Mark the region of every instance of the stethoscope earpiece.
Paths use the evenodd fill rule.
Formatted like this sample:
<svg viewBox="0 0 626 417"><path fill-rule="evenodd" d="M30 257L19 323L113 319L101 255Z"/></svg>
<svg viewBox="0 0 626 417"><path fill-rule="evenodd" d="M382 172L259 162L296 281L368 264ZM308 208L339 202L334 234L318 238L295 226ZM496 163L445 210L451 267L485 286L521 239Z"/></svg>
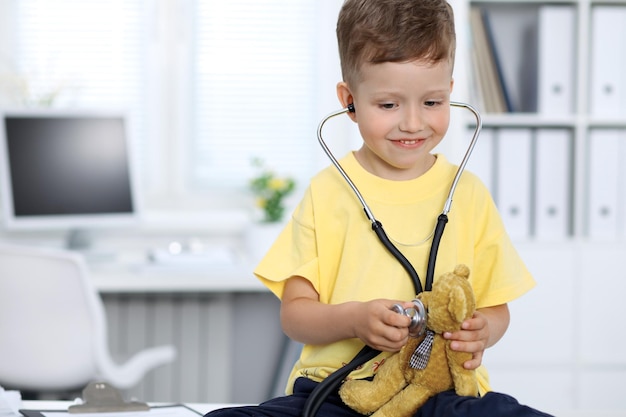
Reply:
<svg viewBox="0 0 626 417"><path fill-rule="evenodd" d="M347 108L348 112L353 113L357 112L356 111L353 103L349 103L347 106Z"/></svg>

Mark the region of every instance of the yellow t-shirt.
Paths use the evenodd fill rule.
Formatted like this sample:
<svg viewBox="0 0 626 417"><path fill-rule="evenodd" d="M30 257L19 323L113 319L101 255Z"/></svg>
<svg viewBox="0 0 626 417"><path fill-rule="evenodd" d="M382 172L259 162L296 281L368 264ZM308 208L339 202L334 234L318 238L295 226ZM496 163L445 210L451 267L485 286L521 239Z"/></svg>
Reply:
<svg viewBox="0 0 626 417"><path fill-rule="evenodd" d="M415 295L412 283L404 269L380 243L356 196L332 165L315 176L290 221L255 270L256 276L278 297L282 297L285 281L292 276L300 276L309 280L318 293L321 303L335 304L351 301L363 301L380 298L410 301ZM458 184L438 253L434 278L453 269L456 264L464 262L470 269L470 280L476 296L477 308L504 304L520 296L534 286L534 281L510 241L489 192L474 174L465 171ZM366 172L351 153L339 162L358 188L393 243L414 266L423 282L434 228L457 169L440 154L432 168L418 178L406 181L386 180ZM350 339L323 346L306 345L293 369L285 392L290 393L296 378L302 376L320 381L351 360L364 345L359 339ZM373 375L381 360L391 354L384 352L350 374L350 378L363 378ZM489 390L488 374L483 366L477 371L481 394Z"/></svg>

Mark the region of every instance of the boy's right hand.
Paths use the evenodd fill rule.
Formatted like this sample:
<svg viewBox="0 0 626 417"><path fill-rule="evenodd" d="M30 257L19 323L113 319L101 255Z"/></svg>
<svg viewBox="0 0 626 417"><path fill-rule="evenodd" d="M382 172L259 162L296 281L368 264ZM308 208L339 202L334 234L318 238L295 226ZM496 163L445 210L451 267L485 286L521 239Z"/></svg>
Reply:
<svg viewBox="0 0 626 417"><path fill-rule="evenodd" d="M402 302L391 300L382 299L372 300L372 301L359 303L356 316L354 318L354 329L355 335L365 343L375 349L390 352L397 352L407 343L409 336L409 332L410 318L392 310L393 304L401 304L404 308L411 307L412 303Z"/></svg>
<svg viewBox="0 0 626 417"><path fill-rule="evenodd" d="M292 339L306 344L319 345L325 345L352 338L358 338L371 347L380 351L397 352L408 341L409 333L410 318L392 310L393 304L400 304L404 307L412 307L412 302L382 299L365 302L349 302L338 304L327 304L319 301L319 295L309 281L301 277L294 276L287 281L283 292L281 306L281 321L283 332Z"/></svg>

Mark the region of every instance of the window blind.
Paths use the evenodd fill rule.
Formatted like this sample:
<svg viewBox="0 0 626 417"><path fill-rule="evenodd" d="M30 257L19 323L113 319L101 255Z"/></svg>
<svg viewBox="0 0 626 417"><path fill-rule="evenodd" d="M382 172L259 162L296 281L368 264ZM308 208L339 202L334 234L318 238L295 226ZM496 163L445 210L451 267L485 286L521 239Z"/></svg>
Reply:
<svg viewBox="0 0 626 417"><path fill-rule="evenodd" d="M175 189L177 199L189 190L195 196L214 193L215 188L243 188L254 173L251 158L260 158L281 175L292 175L305 181L316 167L311 154L317 147L315 135L318 120L314 110L318 104L315 86L319 84L316 58L319 35L317 31L319 5L313 0L227 0L190 0L167 3L166 10L190 8L191 13L166 13L164 18L154 11L164 4L141 0L54 0L22 0L15 2L17 69L29 79L31 101L41 101L49 92L61 89L54 106L124 108L131 114L140 183L156 193L164 174L183 185L183 191ZM166 42L155 34L163 25L171 27L170 34L182 26L190 36L171 37ZM172 141L186 158L182 169L175 163L167 164ZM163 129L159 122L164 116L184 120L184 129ZM177 91L181 86L168 78L172 73L187 74L191 83L182 84L190 91ZM192 51L190 56L180 53L181 49Z"/></svg>
<svg viewBox="0 0 626 417"><path fill-rule="evenodd" d="M316 2L312 0L231 0L227 1L198 1L195 21L196 31L194 61L194 124L192 182L197 185L218 184L225 186L237 185L252 175L250 162L253 157L261 158L280 175L308 176L313 166L311 152L316 143L315 135L316 125L314 110L316 103L314 87L316 80Z"/></svg>

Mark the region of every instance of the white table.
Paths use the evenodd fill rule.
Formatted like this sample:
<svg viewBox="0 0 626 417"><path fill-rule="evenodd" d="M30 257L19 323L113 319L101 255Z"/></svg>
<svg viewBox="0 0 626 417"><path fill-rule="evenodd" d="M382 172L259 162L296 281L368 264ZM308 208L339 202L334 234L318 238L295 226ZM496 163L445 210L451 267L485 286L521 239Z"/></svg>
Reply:
<svg viewBox="0 0 626 417"><path fill-rule="evenodd" d="M43 401L23 400L21 408L24 409L47 410L65 410L71 405L76 403L69 401ZM235 404L211 403L190 403L185 405L194 410L202 414L208 413L210 411L217 409L231 406L235 406ZM158 403L152 405L159 405Z"/></svg>

